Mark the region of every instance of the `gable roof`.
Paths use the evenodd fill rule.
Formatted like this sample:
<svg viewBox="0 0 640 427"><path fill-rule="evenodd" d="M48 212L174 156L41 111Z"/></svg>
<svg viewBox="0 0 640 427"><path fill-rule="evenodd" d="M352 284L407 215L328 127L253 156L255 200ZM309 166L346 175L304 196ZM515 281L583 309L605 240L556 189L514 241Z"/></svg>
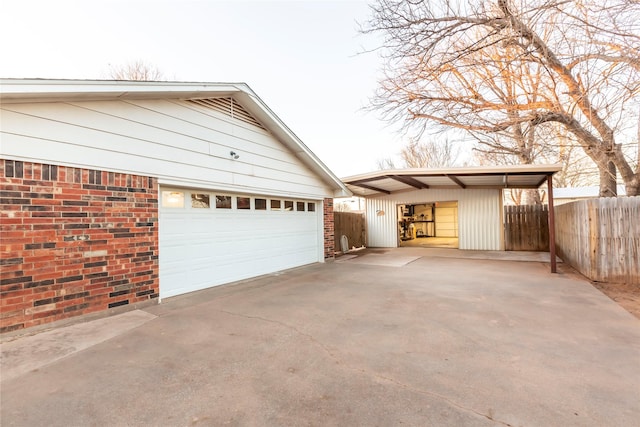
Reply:
<svg viewBox="0 0 640 427"><path fill-rule="evenodd" d="M374 195L389 194L406 191L433 188L473 189L501 188L538 188L552 175L561 170L562 165L518 165L514 166L478 167L435 169L420 168L416 169L382 170L364 174L348 177L341 179L354 194L365 197Z"/></svg>
<svg viewBox="0 0 640 427"><path fill-rule="evenodd" d="M218 98L230 98L236 101L249 116L243 116L248 120L254 119L283 144L333 190L335 197L351 196L351 193L342 182L283 122L246 83L161 82L139 81L91 80L10 79L0 79L0 102L7 103L114 100L125 99L163 99L204 100Z"/></svg>

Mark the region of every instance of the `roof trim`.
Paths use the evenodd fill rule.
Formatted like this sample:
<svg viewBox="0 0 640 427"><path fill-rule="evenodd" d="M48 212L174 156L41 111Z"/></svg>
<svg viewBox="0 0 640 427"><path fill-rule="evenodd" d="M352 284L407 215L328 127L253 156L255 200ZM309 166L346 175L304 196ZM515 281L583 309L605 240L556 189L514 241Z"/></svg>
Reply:
<svg viewBox="0 0 640 427"><path fill-rule="evenodd" d="M198 98L204 98L208 96L230 96L241 91L243 86L248 89L247 85L243 83L212 83L178 82L135 81L115 80L75 80L23 79L1 79L0 99L3 103L46 102L66 100L96 100L166 98L175 99Z"/></svg>
<svg viewBox="0 0 640 427"><path fill-rule="evenodd" d="M335 197L343 197L353 195L345 185L285 124L246 83L173 82L122 81L110 80L0 79L0 102L7 103L78 101L114 100L125 99L195 99L211 97L232 97L250 112L277 138L332 189Z"/></svg>

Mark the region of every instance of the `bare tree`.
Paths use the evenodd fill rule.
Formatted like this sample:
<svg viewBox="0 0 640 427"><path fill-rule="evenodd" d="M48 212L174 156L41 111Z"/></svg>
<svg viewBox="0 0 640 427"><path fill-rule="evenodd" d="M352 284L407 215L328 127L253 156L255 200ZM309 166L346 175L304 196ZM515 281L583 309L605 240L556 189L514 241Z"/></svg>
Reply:
<svg viewBox="0 0 640 427"><path fill-rule="evenodd" d="M586 155L573 135L567 132L563 128L559 128L555 134L555 145L547 145L547 149L540 156L544 161L555 162L562 164L563 169L554 175L554 185L557 187L570 187L591 186L598 185L599 175L598 169L594 162Z"/></svg>
<svg viewBox="0 0 640 427"><path fill-rule="evenodd" d="M420 134L429 126L464 129L484 141L511 138L526 149L527 141L536 143L541 136L559 126L572 135L599 170L601 195L616 195L616 171L620 173L629 195L640 194L640 152L637 140L630 140L627 151L620 142L631 132L630 123L636 124L640 103L640 2L632 0L492 0L469 2L443 0L417 1L379 0L372 8L372 17L362 31L382 33L384 39L381 51L386 60L385 76L372 103L388 120L404 122L406 130Z"/></svg>
<svg viewBox="0 0 640 427"><path fill-rule="evenodd" d="M351 207L349 201L338 201L340 202L334 204L334 212L351 212Z"/></svg>
<svg viewBox="0 0 640 427"><path fill-rule="evenodd" d="M402 166L398 166L392 158L385 158L383 159L378 159L377 164L378 169L380 170L391 169L395 169L402 168Z"/></svg>
<svg viewBox="0 0 640 427"><path fill-rule="evenodd" d="M418 141L412 138L401 150L399 154L400 160L400 168L441 168L452 167L456 165L460 156L460 149L453 142L448 139L444 139L439 141ZM378 161L378 169L396 169L397 167L393 159L387 158Z"/></svg>
<svg viewBox="0 0 640 427"><path fill-rule="evenodd" d="M148 81L160 81L167 80L163 72L155 66L147 63L141 60L137 60L120 66L110 66L109 77L115 80Z"/></svg>

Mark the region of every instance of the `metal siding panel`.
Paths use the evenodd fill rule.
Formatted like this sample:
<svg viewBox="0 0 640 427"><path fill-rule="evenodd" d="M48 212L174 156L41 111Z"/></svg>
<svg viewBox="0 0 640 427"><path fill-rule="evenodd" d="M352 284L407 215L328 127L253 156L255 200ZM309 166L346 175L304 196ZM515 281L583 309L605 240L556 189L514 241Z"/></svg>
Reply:
<svg viewBox="0 0 640 427"><path fill-rule="evenodd" d="M500 238L502 230L499 207L499 202L500 190L467 190L463 203L459 203L459 216L460 236L459 245L460 249L477 250L500 250Z"/></svg>
<svg viewBox="0 0 640 427"><path fill-rule="evenodd" d="M397 247L397 215L394 200L372 199L366 199L367 232L368 234L367 239L369 247ZM378 215L378 212L384 212L384 215Z"/></svg>
<svg viewBox="0 0 640 427"><path fill-rule="evenodd" d="M456 184L449 178L445 177L444 177L417 177L418 180L429 185L434 186L451 186Z"/></svg>

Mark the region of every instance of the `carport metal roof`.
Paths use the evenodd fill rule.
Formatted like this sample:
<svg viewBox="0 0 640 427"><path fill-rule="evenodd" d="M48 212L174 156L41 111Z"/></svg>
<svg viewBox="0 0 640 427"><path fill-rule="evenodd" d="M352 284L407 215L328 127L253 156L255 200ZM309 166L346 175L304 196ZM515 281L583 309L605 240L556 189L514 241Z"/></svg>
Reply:
<svg viewBox="0 0 640 427"><path fill-rule="evenodd" d="M342 178L342 180L355 195L365 197L374 195L389 194L405 191L434 188L477 189L498 188L538 188L546 182L549 177L562 169L561 165L555 165L523 165L499 167L483 167L432 169L414 169L382 170L369 173Z"/></svg>
<svg viewBox="0 0 640 427"><path fill-rule="evenodd" d="M560 164L553 165L522 165L498 167L481 167L437 169L414 169L384 170L343 178L342 181L353 194L364 197L387 195L407 191L435 188L470 189L538 188L546 182L547 184L549 211L549 239L551 272L556 273L555 222L554 217L552 176L563 168Z"/></svg>

